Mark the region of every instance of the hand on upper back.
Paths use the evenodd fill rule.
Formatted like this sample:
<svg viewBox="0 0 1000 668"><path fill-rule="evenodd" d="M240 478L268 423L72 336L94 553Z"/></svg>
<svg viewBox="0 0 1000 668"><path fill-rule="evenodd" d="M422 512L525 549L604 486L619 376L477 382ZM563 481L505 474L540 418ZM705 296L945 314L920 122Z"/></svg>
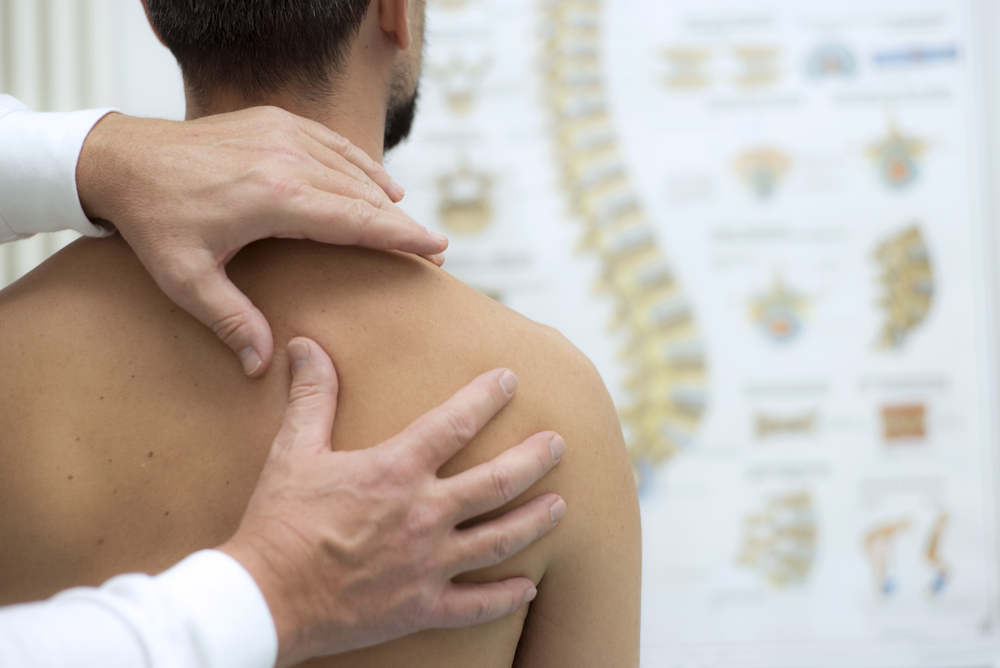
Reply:
<svg viewBox="0 0 1000 668"><path fill-rule="evenodd" d="M466 626L511 614L536 595L533 581L522 577L484 585L454 584L453 576L499 563L551 530L567 509L557 494L542 495L496 519L460 530L457 526L513 500L553 468L565 450L565 442L551 431L537 434L486 463L449 478L438 478L437 470L476 435L508 402L518 384L512 372L501 369L487 372L393 438L375 447L354 451L332 451L330 443L338 390L337 375L329 357L315 342L299 338L288 345L293 377L286 416L237 534L220 548L241 562L258 582L275 619L279 640L279 667L312 657L340 653L376 644L427 628Z"/></svg>
<svg viewBox="0 0 1000 668"><path fill-rule="evenodd" d="M244 245L267 237L306 238L320 242L413 252L441 264L448 239L419 225L394 204L404 194L377 162L338 134L321 125L273 107L261 107L184 122L134 118L113 113L104 118L88 136L77 169L78 191L87 216L113 222L167 296L212 329L239 357L247 374L257 377L267 369L273 356L273 336L264 315L227 279L224 266Z"/></svg>

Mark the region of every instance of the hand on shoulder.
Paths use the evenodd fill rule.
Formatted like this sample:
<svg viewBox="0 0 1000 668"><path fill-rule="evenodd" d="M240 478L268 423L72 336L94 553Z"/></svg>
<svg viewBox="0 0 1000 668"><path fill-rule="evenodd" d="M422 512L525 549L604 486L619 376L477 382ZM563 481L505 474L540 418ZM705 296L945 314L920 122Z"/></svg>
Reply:
<svg viewBox="0 0 1000 668"><path fill-rule="evenodd" d="M89 218L105 220L116 226L160 287L175 302L213 330L238 356L247 374L256 377L266 372L273 355L273 336L265 317L226 276L226 263L247 244L268 237L309 239L325 243L397 250L425 256L440 265L448 239L421 226L394 204L403 197L403 189L393 182L382 166L341 136L322 125L274 107L259 107L182 122L109 114L95 126L86 140L77 168L77 183L83 209Z"/></svg>

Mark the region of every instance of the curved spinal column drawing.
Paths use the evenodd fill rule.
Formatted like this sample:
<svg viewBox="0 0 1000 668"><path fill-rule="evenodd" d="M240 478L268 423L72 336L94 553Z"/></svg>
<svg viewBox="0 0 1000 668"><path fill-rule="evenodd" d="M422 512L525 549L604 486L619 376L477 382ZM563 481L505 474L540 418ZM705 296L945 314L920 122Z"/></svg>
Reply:
<svg viewBox="0 0 1000 668"><path fill-rule="evenodd" d="M544 4L546 87L555 122L557 153L575 214L585 222L584 247L602 258L603 274L599 287L612 295L617 309L614 327L627 329L630 341L620 355L632 374L627 382L630 399L619 411L627 429L631 458L637 469L663 461L690 443L706 405L704 345L686 299L644 210L640 196L629 177L610 117L600 58L600 24L602 4L599 0L550 0Z"/></svg>

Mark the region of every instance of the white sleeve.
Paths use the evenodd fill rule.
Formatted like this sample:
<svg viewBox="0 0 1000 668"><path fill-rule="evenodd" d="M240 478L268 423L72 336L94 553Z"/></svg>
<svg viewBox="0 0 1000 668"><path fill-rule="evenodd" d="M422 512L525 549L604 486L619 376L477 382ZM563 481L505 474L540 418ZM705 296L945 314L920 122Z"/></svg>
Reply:
<svg viewBox="0 0 1000 668"><path fill-rule="evenodd" d="M44 602L23 604L0 608L0 666L7 668L273 668L277 655L277 635L267 603L252 577L238 562L222 552L207 550L195 553L159 576L132 574L111 579L101 587L69 589Z"/></svg>
<svg viewBox="0 0 1000 668"><path fill-rule="evenodd" d="M63 113L34 113L12 96L0 95L0 244L38 233L72 229L88 236L107 236L111 231L93 224L85 216L79 199L76 182L76 168L85 139L95 124L114 109L100 109Z"/></svg>

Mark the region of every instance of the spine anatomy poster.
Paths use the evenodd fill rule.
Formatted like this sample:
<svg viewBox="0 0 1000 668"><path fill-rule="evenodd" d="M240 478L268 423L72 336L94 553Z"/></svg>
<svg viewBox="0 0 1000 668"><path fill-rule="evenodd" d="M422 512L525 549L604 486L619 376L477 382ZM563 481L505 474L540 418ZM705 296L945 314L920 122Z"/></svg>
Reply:
<svg viewBox="0 0 1000 668"><path fill-rule="evenodd" d="M967 668L1000 665L1000 560L997 553L997 361L983 61L979 3L963 0L430 0L420 111L412 140L389 159L388 168L410 190L403 208L453 239L445 269L516 311L560 329L597 364L619 408L642 504L644 544L642 664L645 668L735 667Z"/></svg>

